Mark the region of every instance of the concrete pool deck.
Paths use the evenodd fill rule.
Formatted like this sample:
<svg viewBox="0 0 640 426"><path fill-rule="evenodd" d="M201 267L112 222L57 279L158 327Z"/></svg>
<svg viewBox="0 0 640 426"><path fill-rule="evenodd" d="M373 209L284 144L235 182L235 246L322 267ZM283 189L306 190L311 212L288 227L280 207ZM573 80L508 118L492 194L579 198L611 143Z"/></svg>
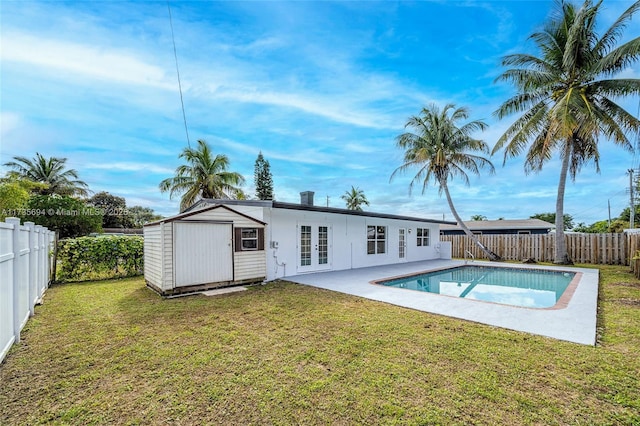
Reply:
<svg viewBox="0 0 640 426"><path fill-rule="evenodd" d="M541 309L517 307L390 287L374 284L370 282L386 278L464 265L464 260L429 260L346 270L313 273L283 278L293 282L358 296L399 306L480 323L587 345L596 345L596 323L599 274L598 269L473 261L469 265L527 269L540 269L577 272L583 273L578 285L566 308L552 309Z"/></svg>

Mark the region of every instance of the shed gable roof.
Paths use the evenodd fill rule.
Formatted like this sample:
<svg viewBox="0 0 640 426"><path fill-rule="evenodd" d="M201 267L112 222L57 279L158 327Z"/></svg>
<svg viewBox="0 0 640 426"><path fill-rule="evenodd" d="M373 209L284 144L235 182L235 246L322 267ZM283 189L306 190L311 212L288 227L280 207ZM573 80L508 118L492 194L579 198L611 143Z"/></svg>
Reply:
<svg viewBox="0 0 640 426"><path fill-rule="evenodd" d="M166 223L171 222L182 219L209 211L217 209L224 209L229 211L242 217L250 220L262 225L266 225L266 223L257 219L240 212L225 205L219 204L209 206L193 210L186 209L183 213L170 217L153 222L148 223L143 225L146 226L144 227L158 225L162 223Z"/></svg>

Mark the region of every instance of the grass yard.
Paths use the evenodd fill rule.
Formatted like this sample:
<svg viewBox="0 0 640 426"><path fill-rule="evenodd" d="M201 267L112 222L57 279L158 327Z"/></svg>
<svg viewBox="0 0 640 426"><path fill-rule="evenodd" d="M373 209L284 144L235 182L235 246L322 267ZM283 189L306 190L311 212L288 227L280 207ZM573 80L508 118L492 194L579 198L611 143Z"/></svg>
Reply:
<svg viewBox="0 0 640 426"><path fill-rule="evenodd" d="M636 424L640 424L640 283L624 267L602 266L601 270L599 346L589 347L424 313L350 296L285 282L273 283L246 291L215 297L196 296L164 300L145 287L142 278L54 286L48 290L45 301L23 331L21 344L15 345L0 368L0 424L284 424Z"/></svg>

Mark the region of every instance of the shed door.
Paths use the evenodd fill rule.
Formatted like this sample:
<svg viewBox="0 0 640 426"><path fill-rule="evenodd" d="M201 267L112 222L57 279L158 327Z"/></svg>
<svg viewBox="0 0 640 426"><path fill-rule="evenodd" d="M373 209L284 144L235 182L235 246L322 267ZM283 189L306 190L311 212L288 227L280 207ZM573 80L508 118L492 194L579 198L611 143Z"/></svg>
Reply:
<svg viewBox="0 0 640 426"><path fill-rule="evenodd" d="M232 224L189 222L179 222L174 224L174 251L175 273L175 286L178 287L228 281L233 281Z"/></svg>

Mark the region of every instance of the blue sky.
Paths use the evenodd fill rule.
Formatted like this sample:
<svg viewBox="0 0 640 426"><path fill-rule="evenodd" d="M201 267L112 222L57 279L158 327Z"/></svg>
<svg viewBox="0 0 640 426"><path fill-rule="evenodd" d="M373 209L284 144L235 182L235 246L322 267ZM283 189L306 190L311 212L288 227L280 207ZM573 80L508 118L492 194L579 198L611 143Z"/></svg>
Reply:
<svg viewBox="0 0 640 426"><path fill-rule="evenodd" d="M206 139L216 152L228 155L232 169L246 176L245 190L252 195L254 162L260 150L271 165L277 201L299 202L299 191L314 190L317 204L344 208L342 196L352 185L363 190L371 204L367 210L452 220L446 201L434 187L408 194L409 175L389 181L390 174L402 163L402 152L395 147L395 137L403 132L406 119L430 103L468 106L473 119L483 119L490 128L480 135L491 147L515 117L498 122L491 114L514 90L493 80L502 72L500 57L513 52L535 52L527 37L539 28L554 6L552 1L317 2L170 2L190 140ZM159 192L158 184L181 164L177 156L187 144L181 109L167 2L65 2L1 1L0 163L6 163L15 155L65 157L94 192L105 191L126 198L128 205L149 206L164 216L177 213L179 201ZM554 211L559 168L554 160L539 174L524 176L522 158L513 158L503 166L501 153L492 158L497 172L472 178L470 187L453 180L449 189L463 220L479 213L491 218L520 219L538 213ZM601 147L601 175L590 165L567 187L565 210L579 222L589 223L607 218L607 200L615 217L628 203L628 168L639 166L637 157L603 140ZM632 2L605 0L600 26L608 26ZM639 35L638 16L626 29L624 41ZM640 63L622 73L627 77L640 78ZM638 99L621 100L634 115L638 109Z"/></svg>

